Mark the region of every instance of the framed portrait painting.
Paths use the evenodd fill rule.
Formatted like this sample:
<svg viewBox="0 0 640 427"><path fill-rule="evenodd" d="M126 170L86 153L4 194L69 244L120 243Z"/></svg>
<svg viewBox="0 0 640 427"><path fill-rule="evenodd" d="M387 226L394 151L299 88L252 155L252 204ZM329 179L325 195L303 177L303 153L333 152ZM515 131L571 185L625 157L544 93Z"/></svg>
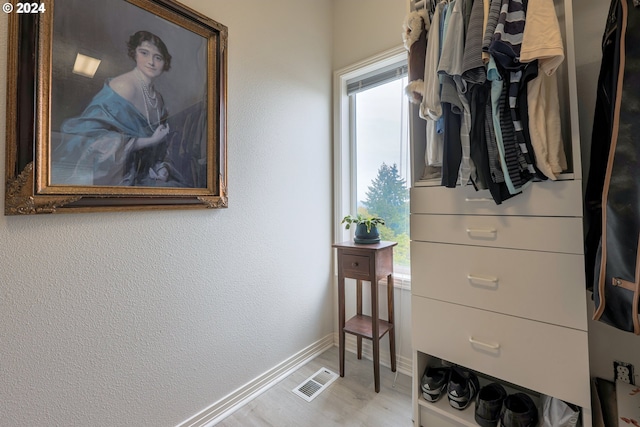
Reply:
<svg viewBox="0 0 640 427"><path fill-rule="evenodd" d="M9 16L6 173L5 215L147 209L227 208L226 110L227 30L225 26L172 0L49 0L36 3L13 3L10 11L4 6Z"/></svg>

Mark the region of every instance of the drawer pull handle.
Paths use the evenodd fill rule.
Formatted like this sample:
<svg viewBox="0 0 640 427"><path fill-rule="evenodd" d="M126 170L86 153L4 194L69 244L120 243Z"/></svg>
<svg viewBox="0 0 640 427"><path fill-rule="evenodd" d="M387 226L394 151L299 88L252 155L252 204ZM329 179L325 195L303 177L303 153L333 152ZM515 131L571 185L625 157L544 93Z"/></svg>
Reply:
<svg viewBox="0 0 640 427"><path fill-rule="evenodd" d="M497 234L497 229L495 228L484 228L486 229L480 228L467 228L466 231L469 235L476 234Z"/></svg>
<svg viewBox="0 0 640 427"><path fill-rule="evenodd" d="M358 267L359 263L358 265L358 262L353 262L352 265L352 267Z"/></svg>
<svg viewBox="0 0 640 427"><path fill-rule="evenodd" d="M468 280L473 281L478 281L491 283L496 284L498 283L498 277L490 276L481 276L469 274L467 276Z"/></svg>
<svg viewBox="0 0 640 427"><path fill-rule="evenodd" d="M495 201L491 198L478 198L469 197L465 198L466 203L467 202L493 202Z"/></svg>
<svg viewBox="0 0 640 427"><path fill-rule="evenodd" d="M472 344L478 345L494 350L496 350L500 348L500 344L498 343L496 344L483 342L477 340L472 337L469 337L469 342Z"/></svg>

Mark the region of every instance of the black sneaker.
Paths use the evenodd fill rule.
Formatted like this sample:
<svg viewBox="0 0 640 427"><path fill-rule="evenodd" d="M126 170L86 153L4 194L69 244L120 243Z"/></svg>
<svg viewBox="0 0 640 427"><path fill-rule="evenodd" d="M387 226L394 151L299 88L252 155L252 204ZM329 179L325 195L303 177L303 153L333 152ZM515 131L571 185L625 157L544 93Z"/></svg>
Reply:
<svg viewBox="0 0 640 427"><path fill-rule="evenodd" d="M421 379L421 388L424 399L430 402L436 402L446 390L447 385L449 378L450 368L446 367L427 367Z"/></svg>
<svg viewBox="0 0 640 427"><path fill-rule="evenodd" d="M504 402L500 418L500 427L533 427L537 425L538 419L538 412L534 403L530 397L523 393L515 393L507 397Z"/></svg>
<svg viewBox="0 0 640 427"><path fill-rule="evenodd" d="M450 406L456 409L462 410L468 407L474 399L479 389L479 384L476 374L459 367L452 367L448 385L448 397Z"/></svg>
<svg viewBox="0 0 640 427"><path fill-rule="evenodd" d="M475 417L476 423L483 427L496 427L500 419L500 415L504 400L508 396L503 386L498 383L490 383L480 389L476 400Z"/></svg>

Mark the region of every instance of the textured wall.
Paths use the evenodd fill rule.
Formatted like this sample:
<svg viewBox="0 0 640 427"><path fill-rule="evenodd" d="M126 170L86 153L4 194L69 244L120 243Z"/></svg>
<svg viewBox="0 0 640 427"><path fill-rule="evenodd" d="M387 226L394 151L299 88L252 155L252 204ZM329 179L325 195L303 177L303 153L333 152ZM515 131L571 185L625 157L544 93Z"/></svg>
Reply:
<svg viewBox="0 0 640 427"><path fill-rule="evenodd" d="M334 7L333 12L333 69L337 70L348 66L392 48L402 45L402 24L409 7L409 0L333 0Z"/></svg>
<svg viewBox="0 0 640 427"><path fill-rule="evenodd" d="M0 426L174 426L332 331L332 290L330 280L332 226L330 116L332 43L330 2L306 0L234 1L190 0L183 3L229 26L229 208L225 210L78 214L0 218ZM0 14L0 143L4 143L7 17ZM4 188L4 149L0 149L0 174Z"/></svg>

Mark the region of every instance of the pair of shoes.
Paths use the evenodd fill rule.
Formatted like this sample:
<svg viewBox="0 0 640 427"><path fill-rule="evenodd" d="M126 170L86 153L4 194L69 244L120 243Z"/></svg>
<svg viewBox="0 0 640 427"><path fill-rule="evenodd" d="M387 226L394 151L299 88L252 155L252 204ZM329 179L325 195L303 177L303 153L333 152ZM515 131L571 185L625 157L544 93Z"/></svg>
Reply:
<svg viewBox="0 0 640 427"><path fill-rule="evenodd" d="M507 396L507 393L502 385L498 383L491 383L481 388L477 396L475 411L475 420L477 424L483 427L495 427L498 425L503 404Z"/></svg>
<svg viewBox="0 0 640 427"><path fill-rule="evenodd" d="M457 366L451 368L449 380L447 388L447 392L450 406L456 409L462 410L467 408L474 400L480 388L477 376L472 372Z"/></svg>
<svg viewBox="0 0 640 427"><path fill-rule="evenodd" d="M508 396L504 388L499 383L491 383L481 388L476 400L475 419L478 424L483 427L497 427L499 422L501 427L532 427L537 425L538 419L538 412L534 403L530 397L523 393L516 393Z"/></svg>
<svg viewBox="0 0 640 427"><path fill-rule="evenodd" d="M459 367L456 366L452 367L427 367L421 379L421 387L423 398L430 402L437 402L443 395L447 394L450 405L454 408L461 410L467 408L474 399L480 387L477 377L474 373Z"/></svg>
<svg viewBox="0 0 640 427"><path fill-rule="evenodd" d="M501 422L500 427L535 427L538 423L538 411L533 401L527 394L521 393L515 393L507 397L504 402L500 418Z"/></svg>
<svg viewBox="0 0 640 427"><path fill-rule="evenodd" d="M421 388L424 399L430 402L437 402L446 390L449 380L450 368L446 367L427 367L421 379Z"/></svg>

